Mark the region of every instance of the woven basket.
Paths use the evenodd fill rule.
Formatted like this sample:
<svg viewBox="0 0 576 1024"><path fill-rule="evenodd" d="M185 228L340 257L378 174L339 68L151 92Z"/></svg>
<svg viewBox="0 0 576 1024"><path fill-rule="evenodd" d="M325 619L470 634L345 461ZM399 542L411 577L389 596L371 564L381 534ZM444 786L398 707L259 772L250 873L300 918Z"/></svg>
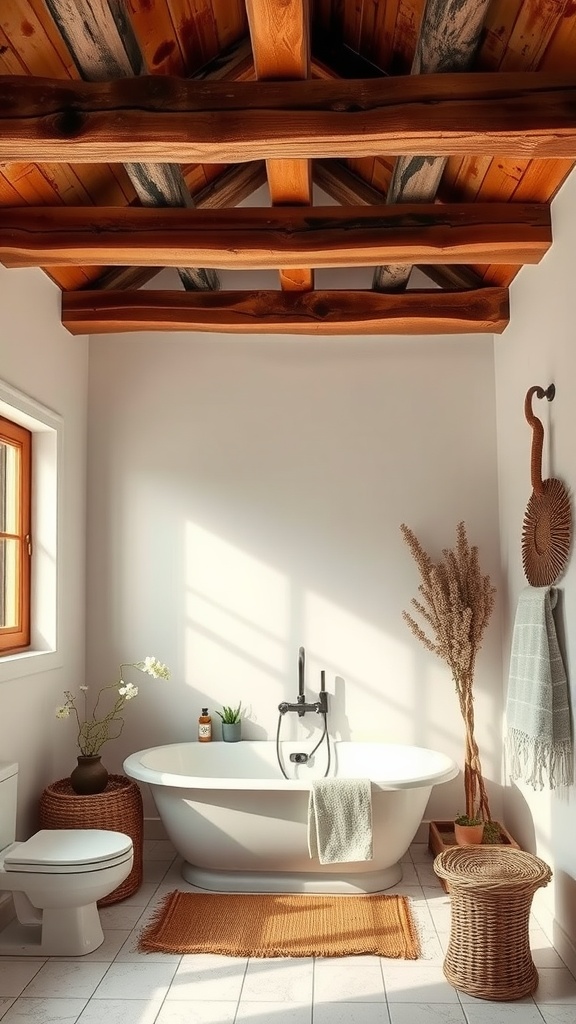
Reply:
<svg viewBox="0 0 576 1024"><path fill-rule="evenodd" d="M100 829L123 832L132 839L134 850L133 868L127 878L114 890L98 902L98 906L105 906L125 899L137 891L142 881L143 859L143 814L141 792L135 782L121 775L110 775L106 789L102 793L91 795L78 795L73 791L68 778L57 781L46 788L41 796L39 819L41 829Z"/></svg>
<svg viewBox="0 0 576 1024"><path fill-rule="evenodd" d="M443 969L445 977L454 987L479 998L494 1000L518 1000L535 990L538 983L538 974L531 955L529 941L529 916L533 896L536 890L550 881L552 874L547 864L534 855L513 848L476 846L449 849L435 857L434 866L435 873L449 884L451 899L451 932Z"/></svg>

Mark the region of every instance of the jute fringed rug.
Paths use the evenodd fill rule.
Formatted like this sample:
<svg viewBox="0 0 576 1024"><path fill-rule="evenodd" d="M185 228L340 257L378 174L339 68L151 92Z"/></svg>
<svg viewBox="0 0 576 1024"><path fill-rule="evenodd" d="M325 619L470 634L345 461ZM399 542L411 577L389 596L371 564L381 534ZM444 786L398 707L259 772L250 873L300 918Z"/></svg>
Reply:
<svg viewBox="0 0 576 1024"><path fill-rule="evenodd" d="M419 943L407 898L393 895L326 896L320 895L246 894L206 894L174 891L162 900L153 919L140 936L138 948L142 951L162 951L168 953L214 953L232 956L267 957L333 957L360 954L370 954L393 958L418 959Z"/></svg>

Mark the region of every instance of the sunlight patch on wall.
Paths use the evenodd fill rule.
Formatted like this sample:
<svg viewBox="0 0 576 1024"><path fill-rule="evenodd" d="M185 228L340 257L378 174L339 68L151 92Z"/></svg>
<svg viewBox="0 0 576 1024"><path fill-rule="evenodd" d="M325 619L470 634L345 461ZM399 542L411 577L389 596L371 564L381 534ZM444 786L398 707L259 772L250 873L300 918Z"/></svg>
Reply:
<svg viewBox="0 0 576 1024"><path fill-rule="evenodd" d="M397 641L387 633L321 595L313 592L308 592L305 597L304 616L307 634L310 638L310 646L322 657L339 666L339 670L349 678L353 678L367 688L379 692L380 688L376 675L377 666L391 666L405 682L409 682L412 672L412 659L406 645Z"/></svg>
<svg viewBox="0 0 576 1024"><path fill-rule="evenodd" d="M202 596L206 601L257 628L260 633L279 638L285 637L285 627L288 611L288 582L285 575L197 524L188 522L186 526L185 583L188 590Z"/></svg>
<svg viewBox="0 0 576 1024"><path fill-rule="evenodd" d="M279 700L282 693L281 678L286 670L286 642L289 619L289 584L285 575L199 525L188 522L186 526L185 553L186 671L200 692L220 703L235 703L258 691L268 693L267 702ZM251 721L258 722L258 708L251 708ZM275 696L269 692L275 688Z"/></svg>

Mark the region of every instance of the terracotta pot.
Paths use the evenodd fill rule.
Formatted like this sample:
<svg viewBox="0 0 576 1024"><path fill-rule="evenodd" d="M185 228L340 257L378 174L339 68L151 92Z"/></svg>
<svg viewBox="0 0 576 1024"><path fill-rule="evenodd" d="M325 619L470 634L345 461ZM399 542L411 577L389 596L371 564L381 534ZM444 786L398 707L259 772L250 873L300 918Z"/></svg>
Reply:
<svg viewBox="0 0 576 1024"><path fill-rule="evenodd" d="M454 827L454 832L457 844L460 846L481 845L483 839L484 825L483 821L477 825L461 825L455 822Z"/></svg>
<svg viewBox="0 0 576 1024"><path fill-rule="evenodd" d="M108 782L108 770L101 764L101 755L78 755L76 768L71 772L70 781L73 791L80 795L89 795L104 792Z"/></svg>

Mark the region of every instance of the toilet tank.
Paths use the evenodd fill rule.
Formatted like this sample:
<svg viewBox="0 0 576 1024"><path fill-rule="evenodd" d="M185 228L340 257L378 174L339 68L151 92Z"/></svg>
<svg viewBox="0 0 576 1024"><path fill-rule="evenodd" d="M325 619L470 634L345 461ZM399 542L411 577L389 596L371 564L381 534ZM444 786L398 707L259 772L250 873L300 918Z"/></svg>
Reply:
<svg viewBox="0 0 576 1024"><path fill-rule="evenodd" d="M0 762L0 851L15 841L17 798L18 764L12 763Z"/></svg>

